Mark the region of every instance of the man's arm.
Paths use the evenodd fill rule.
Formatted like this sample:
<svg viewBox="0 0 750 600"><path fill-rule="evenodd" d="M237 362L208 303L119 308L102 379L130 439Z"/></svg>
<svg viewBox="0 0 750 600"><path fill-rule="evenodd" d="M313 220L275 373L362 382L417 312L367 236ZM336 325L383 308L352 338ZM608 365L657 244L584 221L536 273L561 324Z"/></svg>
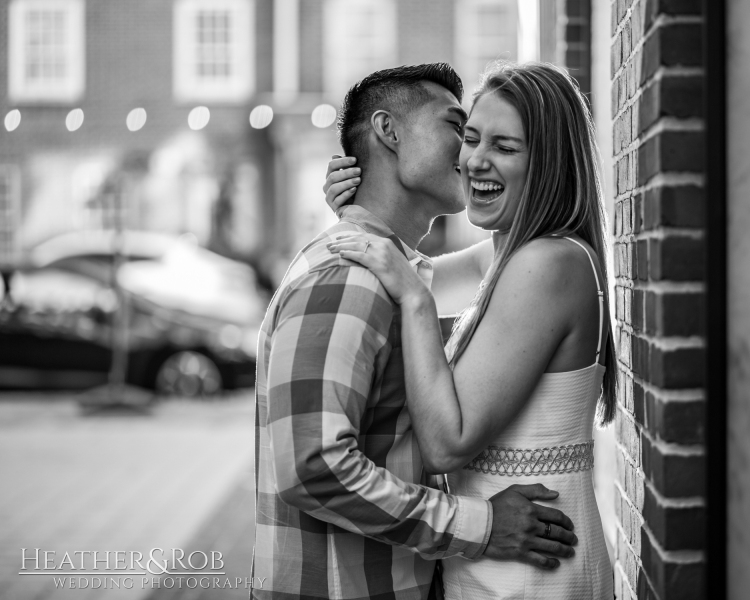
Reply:
<svg viewBox="0 0 750 600"><path fill-rule="evenodd" d="M273 336L268 375L268 432L278 493L283 501L315 517L350 531L387 543L407 547L431 559L459 555L473 559L485 551L492 523L492 508L487 500L449 495L400 480L384 468L378 467L358 449L359 428L373 384L377 365L382 367L387 359L388 332L392 321L393 305L376 277L364 268L339 265L313 272L299 282L282 299Z"/></svg>

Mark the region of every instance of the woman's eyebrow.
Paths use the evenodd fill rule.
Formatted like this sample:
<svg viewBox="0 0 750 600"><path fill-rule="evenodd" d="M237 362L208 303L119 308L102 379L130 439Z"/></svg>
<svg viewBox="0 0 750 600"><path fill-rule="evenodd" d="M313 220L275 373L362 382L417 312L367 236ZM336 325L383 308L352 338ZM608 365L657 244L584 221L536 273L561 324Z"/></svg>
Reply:
<svg viewBox="0 0 750 600"><path fill-rule="evenodd" d="M497 134L491 137L491 141L506 141L515 142L522 145L524 144L524 141L520 138L508 135ZM477 129L469 125L466 125L465 129L474 133L479 133Z"/></svg>

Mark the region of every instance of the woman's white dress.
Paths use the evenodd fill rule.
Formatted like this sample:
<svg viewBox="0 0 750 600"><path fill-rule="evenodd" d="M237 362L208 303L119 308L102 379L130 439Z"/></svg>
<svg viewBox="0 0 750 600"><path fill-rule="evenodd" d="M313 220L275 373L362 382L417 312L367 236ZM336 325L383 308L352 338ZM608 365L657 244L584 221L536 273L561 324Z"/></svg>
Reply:
<svg viewBox="0 0 750 600"><path fill-rule="evenodd" d="M597 402L605 369L598 361L599 351L596 360L591 366L576 371L544 374L526 404L514 420L480 455L464 468L446 476L452 494L488 498L514 484L541 483L560 494L557 500L545 504L561 510L573 521L578 541L574 558L562 559L559 568L549 571L521 563L483 558L472 560L454 558L443 560L443 579L447 600L519 599L580 600L611 600L613 596L613 576L593 487L593 428ZM600 303L600 326L603 318L603 299Z"/></svg>

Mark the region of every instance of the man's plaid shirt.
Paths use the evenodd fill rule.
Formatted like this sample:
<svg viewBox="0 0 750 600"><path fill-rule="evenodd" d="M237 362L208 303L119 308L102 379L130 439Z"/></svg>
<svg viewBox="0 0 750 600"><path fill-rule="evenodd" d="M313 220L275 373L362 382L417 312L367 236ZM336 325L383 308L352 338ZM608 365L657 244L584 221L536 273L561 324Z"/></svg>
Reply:
<svg viewBox="0 0 750 600"><path fill-rule="evenodd" d="M253 588L253 597L261 599L426 599L436 559L453 556L474 558L484 553L491 526L491 507L487 500L454 496L422 485L422 462L407 408L400 337L400 313L376 277L368 270L327 251L326 244L342 233L365 231L393 239L418 269L432 269L428 261L402 244L382 221L359 206L345 207L341 221L313 240L293 261L265 316L259 340L255 426L256 536L252 577L265 579L262 587Z"/></svg>

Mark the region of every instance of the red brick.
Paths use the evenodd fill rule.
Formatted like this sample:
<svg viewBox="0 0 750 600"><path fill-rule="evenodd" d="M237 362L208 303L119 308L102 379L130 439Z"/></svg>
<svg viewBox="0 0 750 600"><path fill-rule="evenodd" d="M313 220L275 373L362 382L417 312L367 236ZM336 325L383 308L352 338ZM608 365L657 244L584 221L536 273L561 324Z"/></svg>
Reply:
<svg viewBox="0 0 750 600"><path fill-rule="evenodd" d="M637 585L637 596L638 600L661 600L653 589L643 569L639 569Z"/></svg>
<svg viewBox="0 0 750 600"><path fill-rule="evenodd" d="M693 563L674 562L664 559L653 545L647 533L644 531L641 553L641 557L643 568L653 585L655 592L660 600L699 600L704 598L703 580L704 576L704 566L703 562Z"/></svg>
<svg viewBox="0 0 750 600"><path fill-rule="evenodd" d="M648 280L649 267L648 246L649 248L648 239L642 239L637 241L637 246L636 251L638 263L638 278L642 280Z"/></svg>
<svg viewBox="0 0 750 600"><path fill-rule="evenodd" d="M660 79L654 81L644 89L642 96L638 99L639 112L638 133L643 132L661 118L667 116L681 118L702 117L702 106L703 84L702 77L696 77L672 75L666 75Z"/></svg>
<svg viewBox="0 0 750 600"><path fill-rule="evenodd" d="M618 34L613 43L611 54L611 76L613 77L619 69L621 65L623 60L622 51L622 38L621 34Z"/></svg>
<svg viewBox="0 0 750 600"><path fill-rule="evenodd" d="M648 139L639 149L639 185L644 185L655 175L666 172L702 172L704 164L704 136L702 131L663 131Z"/></svg>
<svg viewBox="0 0 750 600"><path fill-rule="evenodd" d="M656 330L660 335L671 336L692 336L705 334L705 298L703 293L665 293L660 296L660 327Z"/></svg>
<svg viewBox="0 0 750 600"><path fill-rule="evenodd" d="M667 452L663 453L659 446L652 444L648 436L644 435L641 437L642 453L642 467L645 475L657 491L663 496L668 498L695 497L703 495L705 491L705 455L687 455Z"/></svg>
<svg viewBox="0 0 750 600"><path fill-rule="evenodd" d="M633 199L632 217L633 221L633 233L637 235L637 234L641 233L642 229L643 218L642 214L643 208L643 194L637 194Z"/></svg>
<svg viewBox="0 0 750 600"><path fill-rule="evenodd" d="M702 281L704 277L704 240L690 237L675 235L660 239L649 239L649 278L653 280L688 281Z"/></svg>
<svg viewBox="0 0 750 600"><path fill-rule="evenodd" d="M619 90L619 86L616 81L611 83L611 117L614 119L618 112L620 108Z"/></svg>
<svg viewBox="0 0 750 600"><path fill-rule="evenodd" d="M642 0L645 10L644 18L645 22L645 28L648 29L659 15L663 14L672 16L683 15L699 15L702 13L701 0Z"/></svg>
<svg viewBox="0 0 750 600"><path fill-rule="evenodd" d="M622 46L623 62L626 62L631 53L632 47L631 29L631 25L630 20L626 21L622 30Z"/></svg>
<svg viewBox="0 0 750 600"><path fill-rule="evenodd" d="M666 350L656 346L650 347L648 373L644 375L644 379L657 386L666 389L695 388L701 387L705 382L704 370L705 352L704 348L697 348L691 347Z"/></svg>
<svg viewBox="0 0 750 600"><path fill-rule="evenodd" d="M704 189L693 185L685 185L683 186L665 186L655 187L647 190L644 196L644 229L649 230L662 226L666 226L690 228L702 228L705 224L705 209L704 204L705 198Z"/></svg>
<svg viewBox="0 0 750 600"><path fill-rule="evenodd" d="M705 532L705 509L700 506L694 506L666 505L661 502L650 488L646 485L643 513L643 517L659 545L666 550L698 550L703 547Z"/></svg>
<svg viewBox="0 0 750 600"><path fill-rule="evenodd" d="M644 330L645 323L644 320L644 291L637 289L634 291L632 311L632 326L637 333ZM639 261L640 259L640 252L639 254ZM640 264L639 266L639 272L640 270Z"/></svg>
<svg viewBox="0 0 750 600"><path fill-rule="evenodd" d="M650 382L651 368L651 347L647 340L638 336L633 336L632 341L632 368L634 374Z"/></svg>
<svg viewBox="0 0 750 600"><path fill-rule="evenodd" d="M651 33L644 44L644 58L643 71L641 75L641 83L645 83L661 66L700 66L702 62L702 24L684 23L671 23L660 27Z"/></svg>
<svg viewBox="0 0 750 600"><path fill-rule="evenodd" d="M646 309L649 314L646 332L652 335L671 336L688 336L703 335L705 327L705 302L703 293L697 292L677 292L663 293L647 292L646 297Z"/></svg>
<svg viewBox="0 0 750 600"><path fill-rule="evenodd" d="M701 400L683 401L666 400L649 393L644 395L645 421L647 430L653 435L669 443L688 444L696 444L703 443L705 439L705 402Z"/></svg>
<svg viewBox="0 0 750 600"><path fill-rule="evenodd" d="M615 211L614 234L615 237L619 237L622 233L622 202L616 203Z"/></svg>

